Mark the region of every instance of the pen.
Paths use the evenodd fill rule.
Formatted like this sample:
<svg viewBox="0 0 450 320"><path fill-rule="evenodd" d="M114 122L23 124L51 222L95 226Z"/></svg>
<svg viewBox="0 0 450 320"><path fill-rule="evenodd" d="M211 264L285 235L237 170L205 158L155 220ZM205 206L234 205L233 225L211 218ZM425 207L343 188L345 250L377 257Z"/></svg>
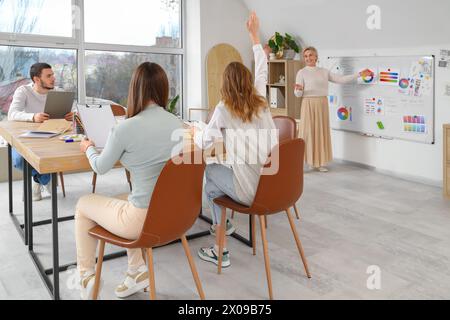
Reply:
<svg viewBox="0 0 450 320"><path fill-rule="evenodd" d="M70 140L65 140L65 143L71 143L76 142L72 139L68 139Z"/></svg>

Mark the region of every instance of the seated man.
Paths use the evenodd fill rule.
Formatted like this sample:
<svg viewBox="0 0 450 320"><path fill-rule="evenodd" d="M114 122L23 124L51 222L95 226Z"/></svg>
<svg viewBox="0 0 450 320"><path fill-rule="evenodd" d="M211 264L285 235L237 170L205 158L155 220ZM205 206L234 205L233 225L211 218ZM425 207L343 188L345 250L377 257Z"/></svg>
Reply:
<svg viewBox="0 0 450 320"><path fill-rule="evenodd" d="M51 66L45 63L35 63L30 70L30 77L33 83L18 88L15 92L8 114L8 121L17 121L41 123L49 119L49 115L44 113L45 105L48 92L54 89L55 85L55 76ZM49 192L49 184L51 177L50 175L41 175L35 170L32 171L33 180L32 184L33 201L40 201L42 198L41 190L43 186ZM23 169L23 158L13 148L12 153L13 163L15 168L20 170ZM73 114L70 113L65 116L66 121L72 121Z"/></svg>

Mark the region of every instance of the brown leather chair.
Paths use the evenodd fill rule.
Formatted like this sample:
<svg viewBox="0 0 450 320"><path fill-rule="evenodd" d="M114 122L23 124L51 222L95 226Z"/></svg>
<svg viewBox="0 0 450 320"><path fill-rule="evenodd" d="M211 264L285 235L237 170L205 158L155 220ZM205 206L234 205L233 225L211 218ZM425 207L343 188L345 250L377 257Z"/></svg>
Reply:
<svg viewBox="0 0 450 320"><path fill-rule="evenodd" d="M166 245L176 240L181 239L201 300L205 298L201 283L186 239L185 233L192 227L199 215L202 204L203 179L205 166L201 152L197 153L192 152L186 154L190 160L195 156L197 161L177 164L174 159L170 160L162 171L154 189L141 235L138 240L127 240L119 237L98 226L90 230L89 234L93 237L100 240L99 256L97 265L94 292L94 301L98 296L99 286L101 275L104 252L105 242L128 249L141 249L146 252L149 273L150 287L150 296L152 300L156 299L153 260L153 248ZM173 188L175 184L178 190L183 190L177 198L176 202L173 198Z"/></svg>
<svg viewBox="0 0 450 320"><path fill-rule="evenodd" d="M274 116L273 119L276 127L279 131L279 141L280 143L298 138L297 133L297 125L296 120L288 116ZM296 205L295 203L293 207L296 215L296 219L300 219L300 215Z"/></svg>
<svg viewBox="0 0 450 320"><path fill-rule="evenodd" d="M254 217L258 216L260 221L262 241L264 252L265 266L270 299L273 299L270 265L266 235L265 216L272 215L285 210L307 275L311 279L305 255L289 208L293 206L303 193L303 172L305 144L302 139L289 140L291 141L282 142L279 146L279 165L278 172L273 175L262 175L258 187L254 201L251 207L247 207L235 202L230 197L220 197L213 201L222 208L222 212L220 228L221 237L219 248L218 273L221 274L223 247L225 231L226 208L245 214L250 214L253 222L253 234L255 234L255 228ZM270 159L263 169L267 171L270 166ZM276 149L273 149L272 155L276 154ZM253 240L255 243L255 236Z"/></svg>
<svg viewBox="0 0 450 320"><path fill-rule="evenodd" d="M115 117L124 116L128 115L126 110L123 106L117 105L111 105L111 108L113 113ZM93 174L92 183L92 193L95 193L96 191L97 173L94 172ZM125 169L125 171L130 190L132 190L132 187L130 173L129 171ZM64 188L63 186L63 190L64 192Z"/></svg>
<svg viewBox="0 0 450 320"><path fill-rule="evenodd" d="M292 118L287 116L274 116L273 119L276 127L279 131L279 143L295 139L297 138L297 125L296 120ZM297 220L301 219L300 218L300 214L295 203L293 207L295 212ZM230 217L234 218L235 211L233 211ZM266 222L265 220L267 227L267 219Z"/></svg>

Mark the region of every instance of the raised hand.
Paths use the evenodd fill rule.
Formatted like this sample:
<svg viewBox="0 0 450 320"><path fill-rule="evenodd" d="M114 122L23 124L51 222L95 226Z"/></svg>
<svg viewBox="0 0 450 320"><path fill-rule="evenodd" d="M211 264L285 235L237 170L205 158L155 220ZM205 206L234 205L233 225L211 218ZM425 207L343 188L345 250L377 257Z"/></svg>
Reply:
<svg viewBox="0 0 450 320"><path fill-rule="evenodd" d="M254 45L256 44L260 44L259 32L260 28L260 24L259 19L254 11L252 12L251 12L250 16L247 22L247 28L249 32L251 38Z"/></svg>

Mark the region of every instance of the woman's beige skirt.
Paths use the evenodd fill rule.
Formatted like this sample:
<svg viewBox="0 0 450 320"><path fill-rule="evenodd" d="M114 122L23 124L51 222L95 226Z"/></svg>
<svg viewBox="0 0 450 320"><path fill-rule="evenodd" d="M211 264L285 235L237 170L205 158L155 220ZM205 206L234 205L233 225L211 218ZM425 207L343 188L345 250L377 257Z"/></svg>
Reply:
<svg viewBox="0 0 450 320"><path fill-rule="evenodd" d="M301 119L299 137L305 140L305 162L311 166L317 168L327 165L333 159L330 128L329 115L329 106L327 97L305 97L302 99L301 110Z"/></svg>

